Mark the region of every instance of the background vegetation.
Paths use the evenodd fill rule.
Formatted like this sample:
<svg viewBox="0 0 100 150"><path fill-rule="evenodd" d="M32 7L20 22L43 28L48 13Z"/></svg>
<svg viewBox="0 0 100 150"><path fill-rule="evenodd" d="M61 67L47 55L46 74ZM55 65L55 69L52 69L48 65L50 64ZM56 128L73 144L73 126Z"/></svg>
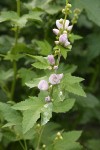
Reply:
<svg viewBox="0 0 100 150"><path fill-rule="evenodd" d="M83 145L85 150L100 150L100 78L100 17L100 0L69 0L72 5L72 9L76 8L80 8L81 12L79 17L78 22L74 27L73 31L76 36L72 40L74 41L72 51L68 53L67 60L61 59L61 66L62 70L69 70L75 75L86 79L81 83L87 95L86 99L80 96L76 96L76 102L74 107L69 112L57 114L53 113L53 117L51 120L52 124L48 124L56 129L55 126L60 127L66 131L73 130L84 130L80 139L80 143ZM18 22L21 28L18 39L19 43L16 47L16 57L9 54L9 50L13 51L12 46L15 40L14 36L14 31L15 29L10 21L15 19L14 14L10 13L6 14L6 16L0 16L0 73L0 102L7 102L12 104L15 102L19 102L25 99L29 96L37 95L39 91L35 88L30 90L26 85L27 82L36 77L45 73L44 71L37 70L30 65L34 61L26 55L26 53L30 54L46 56L52 52L52 48L54 44L55 37L52 30L55 26L55 21L63 17L61 13L62 8L64 8L65 4L65 0L35 0L31 1L27 0L21 0L21 15L25 14L32 10L36 11L35 15L28 18L28 21L24 19ZM20 150L20 145L8 131L8 130L2 127L4 120L2 114L2 106L0 106L0 118L1 122L0 124L1 128L0 137L0 150L16 150ZM16 0L4 0L0 2L0 11L16 11ZM9 90L13 79L14 73L12 68L14 67L13 60L17 60L17 68L18 72L17 77L15 74L16 82L16 87L14 93L12 88L12 95ZM43 138L48 135L49 137L49 133L45 132ZM31 140L29 144L32 148ZM4 22L3 23L3 19L8 21ZM12 103L11 99L15 99ZM70 14L70 18L72 17Z"/></svg>

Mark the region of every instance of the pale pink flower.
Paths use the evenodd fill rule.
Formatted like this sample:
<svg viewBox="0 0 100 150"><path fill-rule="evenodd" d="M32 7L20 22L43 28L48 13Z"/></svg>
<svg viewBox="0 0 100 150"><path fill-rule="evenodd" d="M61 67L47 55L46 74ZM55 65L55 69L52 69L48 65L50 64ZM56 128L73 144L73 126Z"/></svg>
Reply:
<svg viewBox="0 0 100 150"><path fill-rule="evenodd" d="M62 34L61 36L60 34L59 41L60 43L65 44L65 43L68 39L67 38L67 34Z"/></svg>
<svg viewBox="0 0 100 150"><path fill-rule="evenodd" d="M56 20L56 25L58 29L62 29L63 27L63 19L59 19L61 20Z"/></svg>
<svg viewBox="0 0 100 150"><path fill-rule="evenodd" d="M67 27L67 30L70 31L72 30L73 26L74 25L71 25Z"/></svg>
<svg viewBox="0 0 100 150"><path fill-rule="evenodd" d="M71 31L73 26L71 26L73 25L69 26L70 21L68 20L65 21L65 27L64 24L64 19L61 19L56 21L56 25L58 29L63 29L63 27L65 31L66 30Z"/></svg>
<svg viewBox="0 0 100 150"><path fill-rule="evenodd" d="M51 74L50 78L49 76L49 81L52 85L59 84L61 79L62 79L63 75L64 74Z"/></svg>
<svg viewBox="0 0 100 150"><path fill-rule="evenodd" d="M56 35L60 34L59 33L59 30L57 29L53 29L53 33Z"/></svg>
<svg viewBox="0 0 100 150"><path fill-rule="evenodd" d="M45 90L43 91L48 90L48 82L45 80L41 80L38 85L38 88L41 90Z"/></svg>
<svg viewBox="0 0 100 150"><path fill-rule="evenodd" d="M65 41L64 45L66 48L69 44L70 46L70 42L66 40L66 43Z"/></svg>
<svg viewBox="0 0 100 150"><path fill-rule="evenodd" d="M62 74L58 74L58 78L61 80L63 77L63 72Z"/></svg>
<svg viewBox="0 0 100 150"><path fill-rule="evenodd" d="M70 43L67 38L67 34L62 34L61 36L60 34L59 41L64 47L68 47L66 46L70 45Z"/></svg>
<svg viewBox="0 0 100 150"><path fill-rule="evenodd" d="M53 65L55 64L55 60L53 55L48 55L48 57L47 57L50 64Z"/></svg>

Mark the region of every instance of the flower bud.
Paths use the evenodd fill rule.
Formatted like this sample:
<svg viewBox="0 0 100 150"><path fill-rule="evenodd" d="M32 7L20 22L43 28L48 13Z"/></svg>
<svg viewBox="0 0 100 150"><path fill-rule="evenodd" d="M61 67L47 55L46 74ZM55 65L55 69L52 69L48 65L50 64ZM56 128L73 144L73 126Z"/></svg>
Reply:
<svg viewBox="0 0 100 150"><path fill-rule="evenodd" d="M52 85L59 84L61 79L62 79L63 75L63 73L61 74L51 74L49 78L49 81Z"/></svg>
<svg viewBox="0 0 100 150"><path fill-rule="evenodd" d="M53 29L53 33L56 35L60 34L59 33L59 30L57 29Z"/></svg>
<svg viewBox="0 0 100 150"><path fill-rule="evenodd" d="M48 90L48 82L45 80L41 80L38 85L38 87L39 89L44 91L47 90Z"/></svg>
<svg viewBox="0 0 100 150"><path fill-rule="evenodd" d="M55 44L58 45L59 43L59 41L55 41Z"/></svg>
<svg viewBox="0 0 100 150"><path fill-rule="evenodd" d="M62 29L63 27L63 19L59 19L61 20L56 20L56 25L58 29Z"/></svg>
<svg viewBox="0 0 100 150"><path fill-rule="evenodd" d="M73 7L72 6L72 5L68 3L67 6L69 8Z"/></svg>
<svg viewBox="0 0 100 150"><path fill-rule="evenodd" d="M56 70L58 69L58 66L54 66L53 69Z"/></svg>
<svg viewBox="0 0 100 150"><path fill-rule="evenodd" d="M67 30L70 31L72 30L73 26L73 25L69 26L68 26Z"/></svg>
<svg viewBox="0 0 100 150"><path fill-rule="evenodd" d="M46 96L48 97L45 97L45 102L50 102L51 100L50 96Z"/></svg>
<svg viewBox="0 0 100 150"><path fill-rule="evenodd" d="M55 60L53 55L48 55L48 57L47 57L50 64L53 65L55 64Z"/></svg>
<svg viewBox="0 0 100 150"><path fill-rule="evenodd" d="M44 143L42 147L44 148L42 149L46 148L46 146Z"/></svg>
<svg viewBox="0 0 100 150"><path fill-rule="evenodd" d="M70 42L66 40L66 42L64 44L65 48L66 47L70 45Z"/></svg>
<svg viewBox="0 0 100 150"><path fill-rule="evenodd" d="M61 36L60 34L59 41L60 43L64 44L66 42L67 38L67 34L62 34Z"/></svg>
<svg viewBox="0 0 100 150"><path fill-rule="evenodd" d="M49 78L49 82L53 85L60 83L60 82L59 78L57 74L52 74Z"/></svg>
<svg viewBox="0 0 100 150"><path fill-rule="evenodd" d="M59 79L61 80L63 77L63 72L62 74L58 74Z"/></svg>

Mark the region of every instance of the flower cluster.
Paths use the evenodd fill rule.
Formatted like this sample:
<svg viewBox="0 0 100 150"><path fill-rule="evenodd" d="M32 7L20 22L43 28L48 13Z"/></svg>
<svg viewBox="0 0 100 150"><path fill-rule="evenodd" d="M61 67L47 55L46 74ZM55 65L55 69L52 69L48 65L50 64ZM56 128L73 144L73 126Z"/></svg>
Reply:
<svg viewBox="0 0 100 150"><path fill-rule="evenodd" d="M56 25L58 29L54 28L53 30L54 34L58 36L58 41L55 41L55 44L58 44L56 45L60 44L64 46L65 47L66 47L71 44L70 43L68 40L68 34L72 29L73 25L69 25L70 21L69 23L69 20L65 20L61 18L61 19L56 21Z"/></svg>
<svg viewBox="0 0 100 150"><path fill-rule="evenodd" d="M61 80L63 77L63 73L61 74L51 74L49 78L49 83L52 85L59 84ZM49 85L47 81L45 80L41 80L38 85L38 88L41 90L45 91L49 89Z"/></svg>

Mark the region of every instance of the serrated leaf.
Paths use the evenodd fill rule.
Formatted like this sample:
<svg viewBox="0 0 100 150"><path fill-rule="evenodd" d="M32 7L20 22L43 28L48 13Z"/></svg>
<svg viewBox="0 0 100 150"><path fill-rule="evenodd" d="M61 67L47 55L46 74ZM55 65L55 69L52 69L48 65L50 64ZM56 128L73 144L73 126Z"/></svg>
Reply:
<svg viewBox="0 0 100 150"><path fill-rule="evenodd" d="M29 14L26 14L19 18L16 23L17 23L17 25L21 28L23 28L26 24L28 21L29 20L31 20L42 21L40 17L40 16L42 13L43 12L35 11L30 11Z"/></svg>
<svg viewBox="0 0 100 150"><path fill-rule="evenodd" d="M64 58L65 60L67 56L67 52L66 48L62 47L60 47L60 49L61 53Z"/></svg>
<svg viewBox="0 0 100 150"><path fill-rule="evenodd" d="M72 131L70 132L64 132L62 135L63 139L56 142L54 146L55 150L62 150L60 149L67 150L82 150L82 146L77 142L76 141L78 140L82 133L81 131Z"/></svg>
<svg viewBox="0 0 100 150"><path fill-rule="evenodd" d="M93 1L95 0L72 0L72 6L79 8L82 10L85 9L86 12L89 19L90 20L92 21L99 26L100 26L100 19L99 15L100 9L100 1L98 0Z"/></svg>
<svg viewBox="0 0 100 150"><path fill-rule="evenodd" d="M42 80L47 80L47 77L45 76L40 78L35 78L32 80L26 83L26 85L30 88L37 87L39 82Z"/></svg>
<svg viewBox="0 0 100 150"><path fill-rule="evenodd" d="M2 82L9 80L13 75L13 71L14 70L10 69L6 71L0 69L0 79L1 81L0 82L4 81Z"/></svg>
<svg viewBox="0 0 100 150"><path fill-rule="evenodd" d="M24 134L32 128L36 122L40 117L40 113L41 111L39 110L42 110L36 107L34 110L27 110L23 112L23 119L22 124L23 132Z"/></svg>
<svg viewBox="0 0 100 150"><path fill-rule="evenodd" d="M36 73L34 73L36 72L30 69L22 68L19 70L18 71L19 78L23 79L22 80L22 84L24 85L30 81L32 80L33 82L33 78L37 77Z"/></svg>
<svg viewBox="0 0 100 150"><path fill-rule="evenodd" d="M15 110L12 109L10 105L0 102L0 110L5 120L6 120L11 123L16 124L20 124L22 120L22 118L20 114L21 113L19 113Z"/></svg>
<svg viewBox="0 0 100 150"><path fill-rule="evenodd" d="M19 18L16 12L12 11L4 11L6 12L1 12L0 18L0 22L9 21L7 20L14 21L15 22L18 18L19 20Z"/></svg>
<svg viewBox="0 0 100 150"><path fill-rule="evenodd" d="M64 75L63 80L62 82L66 84L71 84L78 83L84 80L83 78L79 77L72 76L70 73L68 73Z"/></svg>
<svg viewBox="0 0 100 150"><path fill-rule="evenodd" d="M57 113L64 112L66 112L70 110L73 106L75 102L75 99L64 99L66 100L59 102L55 102L54 100L53 105L53 111Z"/></svg>
<svg viewBox="0 0 100 150"><path fill-rule="evenodd" d="M69 38L72 43L76 40L79 40L83 38L82 36L78 35L72 33L70 38Z"/></svg>
<svg viewBox="0 0 100 150"><path fill-rule="evenodd" d="M46 63L38 62L34 62L36 63L32 64L32 66L38 69L48 69L49 65Z"/></svg>
<svg viewBox="0 0 100 150"><path fill-rule="evenodd" d="M37 46L38 44L39 50L40 48L39 54L47 56L47 55L51 53L52 48L50 44L49 45L48 41L44 40L45 41L36 41Z"/></svg>
<svg viewBox="0 0 100 150"><path fill-rule="evenodd" d="M99 101L93 94L89 93L88 94L87 92L86 97L74 96L76 99L77 104L81 106L81 107L88 108L92 108L92 109L98 106L99 105Z"/></svg>
<svg viewBox="0 0 100 150"><path fill-rule="evenodd" d="M52 103L47 103L47 105L46 103L42 109L41 118L41 124L44 125L49 121L52 116L52 105L53 107Z"/></svg>
<svg viewBox="0 0 100 150"><path fill-rule="evenodd" d="M35 97L30 97L30 98L24 101L22 101L18 103L11 107L16 110L32 110L30 109L34 110L36 108L43 106L44 102L43 104L43 100L42 102L39 98Z"/></svg>
<svg viewBox="0 0 100 150"><path fill-rule="evenodd" d="M86 97L86 95L84 91L80 85L79 83L75 83L73 84L69 85L71 84L65 86L65 90L66 90L71 93L81 96Z"/></svg>

